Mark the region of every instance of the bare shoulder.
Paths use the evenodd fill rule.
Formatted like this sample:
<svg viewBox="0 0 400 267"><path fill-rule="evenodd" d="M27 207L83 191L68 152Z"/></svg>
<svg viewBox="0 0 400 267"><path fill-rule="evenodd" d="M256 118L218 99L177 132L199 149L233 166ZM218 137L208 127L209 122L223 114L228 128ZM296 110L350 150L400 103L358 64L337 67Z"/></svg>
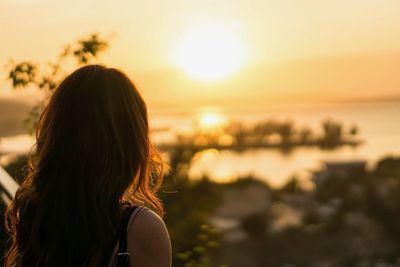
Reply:
<svg viewBox="0 0 400 267"><path fill-rule="evenodd" d="M157 214L150 210L145 209L139 213L138 213L128 231L128 251L131 256L131 266L166 267L171 267L171 245L168 232L164 222Z"/></svg>

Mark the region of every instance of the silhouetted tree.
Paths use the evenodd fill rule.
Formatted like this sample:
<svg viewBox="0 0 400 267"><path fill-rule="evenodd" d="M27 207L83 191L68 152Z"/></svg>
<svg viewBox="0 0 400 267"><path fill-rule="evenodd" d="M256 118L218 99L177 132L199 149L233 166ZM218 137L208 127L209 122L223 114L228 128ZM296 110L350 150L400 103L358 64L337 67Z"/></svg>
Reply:
<svg viewBox="0 0 400 267"><path fill-rule="evenodd" d="M312 132L310 128L306 126L307 127L302 128L299 133L300 141L302 144L306 144L309 143L312 137Z"/></svg>
<svg viewBox="0 0 400 267"><path fill-rule="evenodd" d="M281 136L283 146L284 145L290 145L291 143L291 139L294 132L294 123L291 121L287 121L285 122L280 124L277 129L277 133Z"/></svg>
<svg viewBox="0 0 400 267"><path fill-rule="evenodd" d="M328 120L323 121L322 125L323 131L323 135L321 139L322 145L330 147L334 147L340 144L342 141L343 128L341 123L336 122L330 119L326 119Z"/></svg>
<svg viewBox="0 0 400 267"><path fill-rule="evenodd" d="M14 89L20 89L28 86L32 86L44 91L47 96L51 95L61 81L66 75L66 73L63 67L67 58L72 57L78 66L84 65L90 63L98 57L100 53L107 49L108 45L108 41L102 37L97 33L93 33L80 39L75 43L66 46L54 62L49 62L43 65L30 61L24 61L17 63L11 60L7 67L9 72L8 77ZM24 122L25 128L31 133L35 130L38 118L44 106L46 99L44 99L33 107L28 117Z"/></svg>

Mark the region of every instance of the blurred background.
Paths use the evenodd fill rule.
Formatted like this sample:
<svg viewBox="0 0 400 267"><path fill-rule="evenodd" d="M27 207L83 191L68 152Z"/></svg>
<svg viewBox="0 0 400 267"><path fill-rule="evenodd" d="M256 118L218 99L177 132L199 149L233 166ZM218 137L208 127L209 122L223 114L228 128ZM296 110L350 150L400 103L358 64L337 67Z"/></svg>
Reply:
<svg viewBox="0 0 400 267"><path fill-rule="evenodd" d="M314 266L318 267L343 266L377 267L400 266L400 15L400 2L396 0L343 0L327 1L305 0L200 0L98 1L0 0L0 159L1 215L12 197L16 184L23 180L27 155L35 141L33 134L37 117L46 101L63 77L81 65L99 63L121 69L131 77L143 95L148 105L152 139L170 166L159 194L164 203L166 211L165 220L171 236L174 253L173 266L287 267ZM1 227L1 250L6 245L6 237Z"/></svg>

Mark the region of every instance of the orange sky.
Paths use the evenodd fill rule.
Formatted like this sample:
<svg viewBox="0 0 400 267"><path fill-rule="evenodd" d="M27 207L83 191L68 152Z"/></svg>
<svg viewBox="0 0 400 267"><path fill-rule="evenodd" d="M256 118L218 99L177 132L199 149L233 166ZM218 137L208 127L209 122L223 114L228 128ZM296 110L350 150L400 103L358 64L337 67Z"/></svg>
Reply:
<svg viewBox="0 0 400 267"><path fill-rule="evenodd" d="M32 59L41 62L54 59L64 45L75 40L85 34L97 31L106 35L112 35L110 49L101 59L104 63L124 69L138 84L148 101L158 106L184 103L202 105L238 104L243 105L271 102L337 100L349 98L353 99L400 95L400 75L396 75L400 67L400 0L333 0L329 1L307 0L198 0L98 1L10 0L1 0L0 5L0 64L5 65L11 57L16 60ZM235 40L245 46L245 58L237 70L223 78L213 81L198 81L187 75L177 63L173 55L174 48L179 47L187 34L192 31L195 36L199 24L211 28L217 27L233 34ZM0 86L7 89L8 84L1 79ZM6 90L0 90L0 97L9 94ZM1 69L4 78L6 73Z"/></svg>

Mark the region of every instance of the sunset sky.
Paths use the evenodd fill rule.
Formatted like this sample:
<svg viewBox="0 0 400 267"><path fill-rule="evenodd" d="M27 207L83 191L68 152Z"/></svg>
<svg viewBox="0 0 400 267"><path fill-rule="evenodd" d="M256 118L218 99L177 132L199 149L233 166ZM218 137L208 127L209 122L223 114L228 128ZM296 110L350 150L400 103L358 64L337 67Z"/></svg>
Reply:
<svg viewBox="0 0 400 267"><path fill-rule="evenodd" d="M279 102L314 101L336 101L346 99L364 99L400 96L400 0L333 0L329 1L313 0L197 0L97 1L11 0L0 0L0 65L6 65L9 59L20 60L30 59L41 63L54 60L64 45L72 42L89 33L96 32L110 37L110 48L101 59L106 65L117 67L127 72L137 84L149 102L157 106L180 105L243 105ZM4 81L7 73L1 68L0 96L10 95L8 83Z"/></svg>

